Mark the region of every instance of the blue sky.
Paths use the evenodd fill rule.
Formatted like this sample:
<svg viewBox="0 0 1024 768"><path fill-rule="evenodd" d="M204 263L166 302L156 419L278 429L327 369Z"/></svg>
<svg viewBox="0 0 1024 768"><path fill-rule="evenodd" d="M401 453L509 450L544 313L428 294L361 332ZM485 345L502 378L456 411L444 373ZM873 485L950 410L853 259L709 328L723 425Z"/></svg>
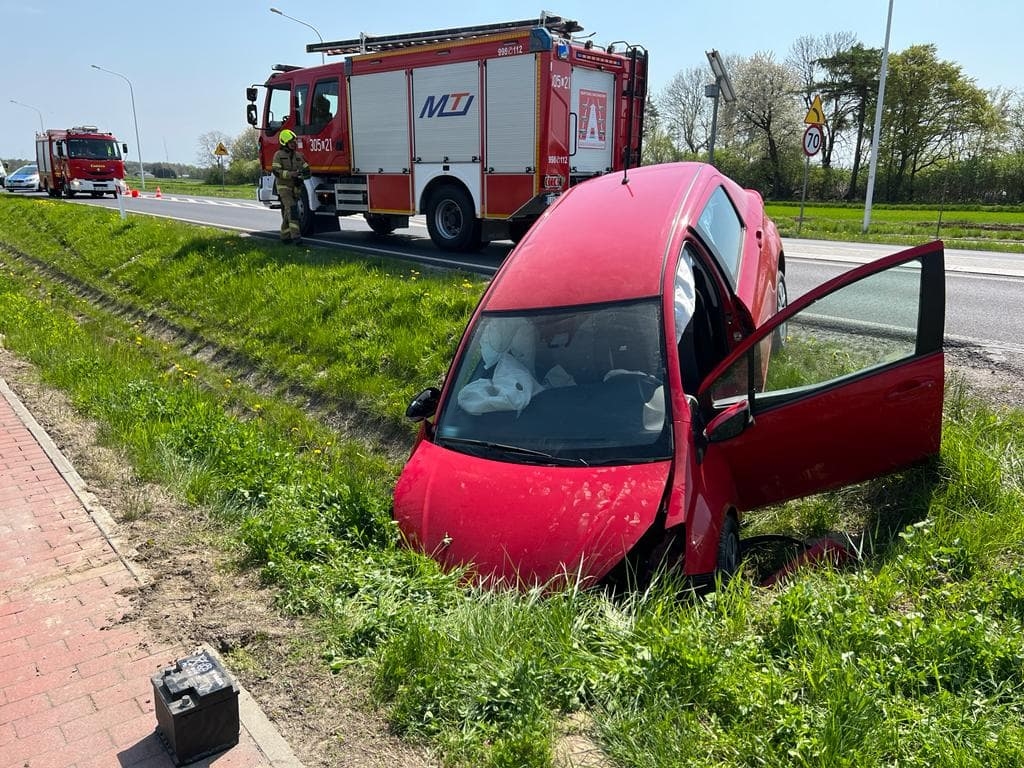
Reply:
<svg viewBox="0 0 1024 768"><path fill-rule="evenodd" d="M375 2L271 0L265 3L239 0L107 0L89 4L67 0L0 0L0 30L8 79L0 105L4 128L0 133L0 158L30 157L41 114L46 128L95 123L129 143L131 160L138 158L129 87L123 79L91 68L91 63L129 78L134 95L143 160L197 163L198 135L215 130L234 136L244 129L244 87L264 81L274 63L317 64L320 56L305 53L305 44L316 41L316 34L306 26L270 12L271 5L315 27L326 41L354 37L361 32L384 34L538 17L541 8L536 1L382 0ZM651 54L650 87L657 93L679 70L707 65L704 51L715 48L725 55L749 56L759 51L773 51L782 60L798 36L850 31L865 45L882 48L889 0L774 0L734 0L730 2L561 0L547 9L578 21L599 45L618 40L644 45ZM1019 42L1024 23L1024 4L1007 0L894 0L890 50L895 52L917 43L935 43L940 59L954 61L982 88L1006 87L1024 92L1024 63Z"/></svg>

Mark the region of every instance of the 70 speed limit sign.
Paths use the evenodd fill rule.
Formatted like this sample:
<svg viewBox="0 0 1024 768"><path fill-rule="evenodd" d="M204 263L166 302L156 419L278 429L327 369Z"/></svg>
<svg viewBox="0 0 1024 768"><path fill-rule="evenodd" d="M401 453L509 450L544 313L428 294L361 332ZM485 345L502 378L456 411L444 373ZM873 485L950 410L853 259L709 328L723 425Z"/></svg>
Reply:
<svg viewBox="0 0 1024 768"><path fill-rule="evenodd" d="M803 136L803 152L809 157L816 155L822 148L824 136L822 126L813 124L807 127Z"/></svg>

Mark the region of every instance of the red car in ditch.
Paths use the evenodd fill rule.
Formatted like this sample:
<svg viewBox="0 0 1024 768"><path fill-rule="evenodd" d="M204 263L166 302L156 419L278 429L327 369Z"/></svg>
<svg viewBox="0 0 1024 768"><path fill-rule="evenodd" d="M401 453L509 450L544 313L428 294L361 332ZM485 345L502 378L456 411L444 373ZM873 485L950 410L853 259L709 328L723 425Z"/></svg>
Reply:
<svg viewBox="0 0 1024 768"><path fill-rule="evenodd" d="M747 510L859 481L905 467L939 451L943 389L944 264L942 243L930 243L851 270L787 305L782 244L757 192L743 189L708 164L682 163L644 167L587 181L566 193L542 216L498 271L470 321L442 389L423 390L406 414L425 423L394 491L394 516L408 543L449 567L464 567L483 583L520 586L592 583L629 573L642 578L662 566L677 568L698 584L729 576L739 567L739 516Z"/></svg>

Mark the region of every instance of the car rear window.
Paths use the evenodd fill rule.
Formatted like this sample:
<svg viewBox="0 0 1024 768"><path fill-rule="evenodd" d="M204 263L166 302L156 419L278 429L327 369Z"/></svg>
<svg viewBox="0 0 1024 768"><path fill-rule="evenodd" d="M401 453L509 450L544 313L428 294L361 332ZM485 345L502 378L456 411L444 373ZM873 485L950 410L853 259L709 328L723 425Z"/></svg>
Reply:
<svg viewBox="0 0 1024 768"><path fill-rule="evenodd" d="M710 197L699 217L696 228L726 275L732 287L735 291L739 267L744 229L742 221L730 199L722 187L717 187Z"/></svg>

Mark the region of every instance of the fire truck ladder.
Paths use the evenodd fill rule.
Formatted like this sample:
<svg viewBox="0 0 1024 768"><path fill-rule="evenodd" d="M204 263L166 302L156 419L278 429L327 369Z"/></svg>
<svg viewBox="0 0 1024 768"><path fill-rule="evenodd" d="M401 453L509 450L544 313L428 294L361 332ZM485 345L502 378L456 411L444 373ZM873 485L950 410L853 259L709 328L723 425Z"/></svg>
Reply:
<svg viewBox="0 0 1024 768"><path fill-rule="evenodd" d="M630 75L625 94L629 98L627 114L627 140L624 149L623 165L625 169L641 165L644 108L647 94L648 51L641 46L628 46L631 63ZM637 147L635 154L632 152L634 127L637 132Z"/></svg>
<svg viewBox="0 0 1024 768"><path fill-rule="evenodd" d="M584 29L577 22L555 15L544 14L538 19L531 19L391 35L373 36L362 33L359 38L309 44L305 47L308 53L325 53L331 55L349 55L396 50L409 47L519 31L541 27L564 38Z"/></svg>

